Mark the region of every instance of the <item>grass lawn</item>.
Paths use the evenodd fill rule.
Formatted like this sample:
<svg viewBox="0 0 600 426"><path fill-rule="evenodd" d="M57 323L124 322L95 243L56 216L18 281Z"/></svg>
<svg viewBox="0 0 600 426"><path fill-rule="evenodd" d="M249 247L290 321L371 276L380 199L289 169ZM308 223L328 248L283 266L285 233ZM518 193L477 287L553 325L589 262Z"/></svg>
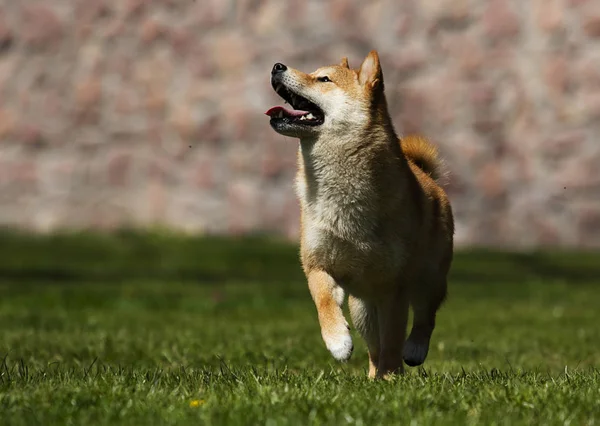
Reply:
<svg viewBox="0 0 600 426"><path fill-rule="evenodd" d="M384 424L561 424L584 425L600 424L600 254L588 253L496 253L480 251L457 253L450 283L450 296L439 315L430 354L424 368L408 369L408 374L389 382L373 382L366 379L367 350L355 332L355 355L348 364L336 364L322 343L314 308L301 273L295 246L256 238L236 240L186 238L164 234L66 235L35 237L7 232L0 234L0 424L81 425L225 424L229 425Z"/></svg>

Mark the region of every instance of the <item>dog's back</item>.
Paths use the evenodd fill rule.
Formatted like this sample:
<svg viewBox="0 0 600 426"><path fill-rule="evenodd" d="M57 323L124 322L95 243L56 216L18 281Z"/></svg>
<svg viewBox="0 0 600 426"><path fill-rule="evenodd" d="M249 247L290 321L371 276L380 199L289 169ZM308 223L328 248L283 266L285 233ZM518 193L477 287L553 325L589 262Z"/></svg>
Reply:
<svg viewBox="0 0 600 426"><path fill-rule="evenodd" d="M452 258L454 226L452 210L447 195L442 186L447 176L443 163L440 158L436 147L423 137L414 135L409 135L400 139L400 145L403 153L407 160L411 171L414 175L424 196L423 205L424 210L422 224L423 228L420 233L429 254L423 255L424 259L431 255L431 261L440 262L441 269L447 271ZM425 265L429 264L425 259Z"/></svg>

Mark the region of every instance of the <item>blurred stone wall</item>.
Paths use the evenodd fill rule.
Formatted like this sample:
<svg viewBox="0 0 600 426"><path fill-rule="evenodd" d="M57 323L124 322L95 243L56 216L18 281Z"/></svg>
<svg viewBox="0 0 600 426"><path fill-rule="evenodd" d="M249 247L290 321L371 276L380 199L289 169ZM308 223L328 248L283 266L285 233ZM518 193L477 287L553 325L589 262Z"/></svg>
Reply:
<svg viewBox="0 0 600 426"><path fill-rule="evenodd" d="M384 69L388 97L398 131L423 133L439 145L451 171L450 192L457 220L457 242L462 245L530 246L535 245L600 246L600 0L405 0L401 1L163 0L0 0L0 224L44 231L63 227L170 226L195 232L216 233L277 232L294 238L298 231L298 210L292 187L297 141L274 134L262 112L280 102L269 86L269 71L277 60L307 71L347 56L355 68L370 49L379 49Z"/></svg>

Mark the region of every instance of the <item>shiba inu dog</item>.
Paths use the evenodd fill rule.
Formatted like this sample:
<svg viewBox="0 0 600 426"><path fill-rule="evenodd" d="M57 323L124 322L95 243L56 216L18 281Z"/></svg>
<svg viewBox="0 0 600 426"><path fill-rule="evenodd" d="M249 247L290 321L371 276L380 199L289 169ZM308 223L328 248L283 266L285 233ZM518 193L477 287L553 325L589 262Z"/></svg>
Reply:
<svg viewBox="0 0 600 426"><path fill-rule="evenodd" d="M454 227L451 207L445 192L439 184L444 172L436 148L420 136L398 138L390 118L384 90L384 80L377 51L371 51L357 70L351 69L345 57L339 65L322 67L309 74L278 63L271 70L271 86L292 108L274 107L267 111L272 128L278 133L300 139L296 187L301 209L301 261L317 311L323 338L328 349L336 359L343 361L350 359L353 349L349 327L342 310L344 295L349 293L349 308L353 323L367 343L369 354L369 377L387 377L391 374L403 372L403 362L412 367L425 362L438 309L447 295L447 275L452 261ZM405 342L409 305L415 317L410 335Z"/></svg>

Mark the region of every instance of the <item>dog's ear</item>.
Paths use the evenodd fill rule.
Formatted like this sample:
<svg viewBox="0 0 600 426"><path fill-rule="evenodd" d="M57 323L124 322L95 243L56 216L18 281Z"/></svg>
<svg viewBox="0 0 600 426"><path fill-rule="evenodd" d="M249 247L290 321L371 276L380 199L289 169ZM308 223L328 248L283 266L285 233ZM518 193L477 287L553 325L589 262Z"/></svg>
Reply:
<svg viewBox="0 0 600 426"><path fill-rule="evenodd" d="M366 86L372 89L379 87L383 87L383 76L377 51L373 50L367 56L363 62L360 68L359 73L359 81L361 85Z"/></svg>
<svg viewBox="0 0 600 426"><path fill-rule="evenodd" d="M343 57L340 63L340 66L346 68L350 68L349 66L348 59L347 57Z"/></svg>

